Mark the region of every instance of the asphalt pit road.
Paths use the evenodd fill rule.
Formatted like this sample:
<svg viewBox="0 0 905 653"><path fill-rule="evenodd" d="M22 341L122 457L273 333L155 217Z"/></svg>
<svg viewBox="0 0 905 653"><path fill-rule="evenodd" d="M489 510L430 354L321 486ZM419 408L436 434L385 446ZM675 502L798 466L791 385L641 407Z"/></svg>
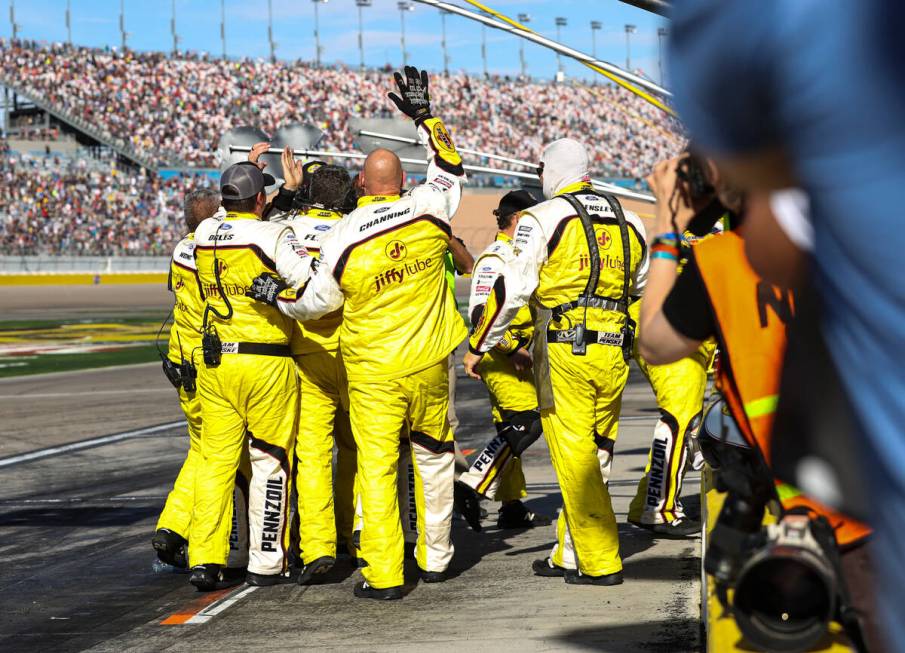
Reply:
<svg viewBox="0 0 905 653"><path fill-rule="evenodd" d="M53 507L24 509L0 514L0 526L13 527L91 527L104 528L131 525L157 515L160 510L158 506L144 507L131 506L119 507L83 507Z"/></svg>

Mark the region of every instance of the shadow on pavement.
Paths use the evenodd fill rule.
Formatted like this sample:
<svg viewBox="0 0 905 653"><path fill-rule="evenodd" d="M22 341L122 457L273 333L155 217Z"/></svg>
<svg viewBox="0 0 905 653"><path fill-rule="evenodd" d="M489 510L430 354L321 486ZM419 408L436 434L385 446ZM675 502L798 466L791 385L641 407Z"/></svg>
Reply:
<svg viewBox="0 0 905 653"><path fill-rule="evenodd" d="M13 527L115 527L133 524L158 514L160 510L157 505L140 507L132 506L106 507L56 507L24 509L0 514L0 526Z"/></svg>
<svg viewBox="0 0 905 653"><path fill-rule="evenodd" d="M614 653L646 651L657 653L665 653L688 652L700 650L699 629L700 625L696 618L669 618L663 620L570 629L556 635L550 639L570 648L576 648Z"/></svg>

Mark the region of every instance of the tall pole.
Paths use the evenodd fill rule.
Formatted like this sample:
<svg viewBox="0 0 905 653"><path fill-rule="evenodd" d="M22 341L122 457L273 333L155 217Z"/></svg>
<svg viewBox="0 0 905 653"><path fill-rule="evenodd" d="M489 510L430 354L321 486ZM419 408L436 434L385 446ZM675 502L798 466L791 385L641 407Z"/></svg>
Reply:
<svg viewBox="0 0 905 653"><path fill-rule="evenodd" d="M448 11L441 9L440 13L441 17L442 32L441 49L442 47L443 58L444 74L449 76L449 61L450 61L448 53L447 44L446 17L449 13Z"/></svg>
<svg viewBox="0 0 905 653"><path fill-rule="evenodd" d="M414 10L414 7L411 2L406 0L397 2L397 6L400 12L401 26L401 44L403 60L403 66L407 66L407 61L408 55L406 47L405 20L405 12Z"/></svg>
<svg viewBox="0 0 905 653"><path fill-rule="evenodd" d="M372 6L372 0L356 0L356 4L358 9L358 24L359 28L358 43L360 54L360 68L363 72L365 69L365 57L363 35L363 8Z"/></svg>
<svg viewBox="0 0 905 653"><path fill-rule="evenodd" d="M567 26L567 19L564 17L556 17L555 20L557 37L557 41L561 43L561 28ZM557 63L558 71L561 75L564 72L561 55L558 51L557 54Z"/></svg>
<svg viewBox="0 0 905 653"><path fill-rule="evenodd" d="M121 34L121 46L122 50L125 50L127 46L127 36L125 19L124 0L120 0L120 5L119 26Z"/></svg>
<svg viewBox="0 0 905 653"><path fill-rule="evenodd" d="M272 0L268 0L268 40L271 64L276 62L275 49L275 43L273 37L273 23L272 4Z"/></svg>
<svg viewBox="0 0 905 653"><path fill-rule="evenodd" d="M487 59L486 36L486 26L482 25L481 28L482 43L481 44L481 52L483 64L483 70L485 78L488 76L488 63Z"/></svg>
<svg viewBox="0 0 905 653"><path fill-rule="evenodd" d="M520 47L519 56L520 54L521 73L522 77L527 77L527 66L524 48L525 39L519 39ZM517 16L519 24L526 25L531 22L531 17L529 14L521 13Z"/></svg>
<svg viewBox="0 0 905 653"><path fill-rule="evenodd" d="M597 58L597 46L596 35L597 31L602 30L602 23L599 21L591 21L590 25L592 33L592 53L595 59Z"/></svg>
<svg viewBox="0 0 905 653"><path fill-rule="evenodd" d="M72 45L71 17L71 0L67 0L67 4L65 18L65 24L67 31L67 41L70 46Z"/></svg>
<svg viewBox="0 0 905 653"><path fill-rule="evenodd" d="M626 44L626 70L631 72L631 58L630 39L630 35L636 32L636 26L631 24L625 24Z"/></svg>
<svg viewBox="0 0 905 653"><path fill-rule="evenodd" d="M173 44L173 56L175 57L178 53L178 48L179 38L177 33L176 18L176 0L172 0L172 7L171 28Z"/></svg>
<svg viewBox="0 0 905 653"><path fill-rule="evenodd" d="M662 27L657 29L658 41L658 55L659 77L659 81L662 86L664 84L663 61L663 38L668 36L668 30Z"/></svg>
<svg viewBox="0 0 905 653"><path fill-rule="evenodd" d="M18 25L15 18L15 0L10 0L9 13L9 17L11 26L12 34L12 39L16 40L18 36Z"/></svg>
<svg viewBox="0 0 905 653"><path fill-rule="evenodd" d="M226 23L225 0L220 0L221 16L220 29L220 33L223 59L226 59L227 55L226 36Z"/></svg>
<svg viewBox="0 0 905 653"><path fill-rule="evenodd" d="M319 3L324 2L328 0L311 0L314 4L315 24L314 34L315 38L315 59L316 67L320 68L321 64L322 46L321 47L319 28Z"/></svg>

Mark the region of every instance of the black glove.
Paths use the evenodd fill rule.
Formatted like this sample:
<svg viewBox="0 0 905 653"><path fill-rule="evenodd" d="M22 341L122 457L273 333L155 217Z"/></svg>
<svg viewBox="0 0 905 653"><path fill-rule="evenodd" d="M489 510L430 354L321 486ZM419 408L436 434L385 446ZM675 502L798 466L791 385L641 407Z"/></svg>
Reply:
<svg viewBox="0 0 905 653"><path fill-rule="evenodd" d="M267 273L263 273L253 280L252 284L247 293L248 296L257 301L266 303L272 306L276 306L277 302L277 297L289 286L281 279L273 276Z"/></svg>
<svg viewBox="0 0 905 653"><path fill-rule="evenodd" d="M412 119L419 125L424 121L432 117L430 103L428 76L427 71L422 71L410 66L405 66L405 80L399 72L394 73L394 77L399 90L400 95L391 92L387 95L405 115Z"/></svg>

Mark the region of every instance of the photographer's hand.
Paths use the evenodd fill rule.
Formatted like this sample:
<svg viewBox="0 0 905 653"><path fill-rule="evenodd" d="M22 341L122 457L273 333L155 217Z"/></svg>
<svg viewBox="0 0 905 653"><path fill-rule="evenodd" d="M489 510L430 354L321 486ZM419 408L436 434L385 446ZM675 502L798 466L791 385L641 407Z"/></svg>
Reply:
<svg viewBox="0 0 905 653"><path fill-rule="evenodd" d="M656 221L655 233L660 234L668 232L684 233L696 212L689 195L686 183L679 179L677 172L680 161L689 155L684 154L658 163L647 180L657 200Z"/></svg>

